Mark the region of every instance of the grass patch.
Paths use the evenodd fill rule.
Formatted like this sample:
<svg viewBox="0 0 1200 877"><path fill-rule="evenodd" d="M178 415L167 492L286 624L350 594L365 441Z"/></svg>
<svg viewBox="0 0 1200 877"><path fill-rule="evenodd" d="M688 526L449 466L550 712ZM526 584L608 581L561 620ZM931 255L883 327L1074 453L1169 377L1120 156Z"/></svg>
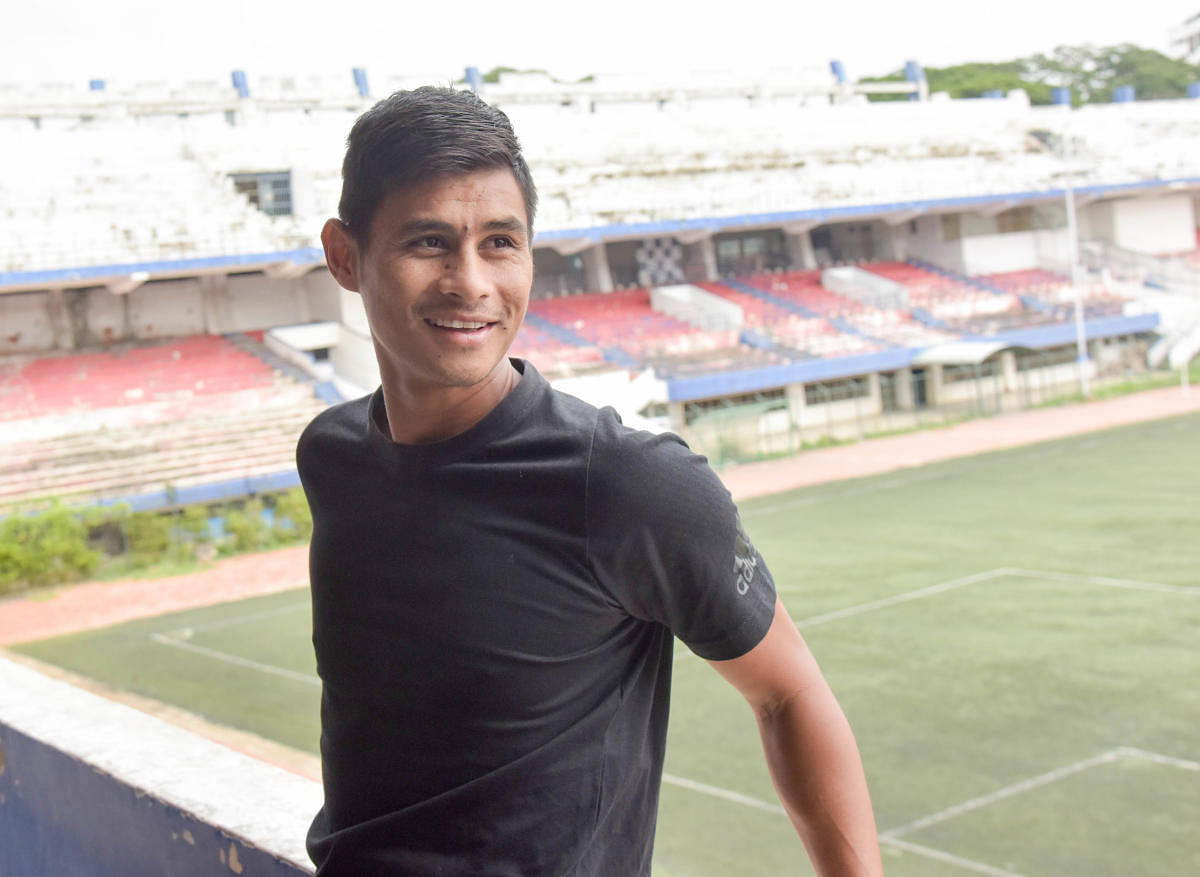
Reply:
<svg viewBox="0 0 1200 877"><path fill-rule="evenodd" d="M854 726L869 777L879 826L885 832L1121 747L1200 762L1200 702L1194 695L1200 664L1194 632L1200 628L1199 533L1200 415L1188 415L745 501L743 520ZM306 594L302 590L23 645L18 650L102 681L315 752L317 708ZM1122 756L899 836L966 861L1025 874L1098 875L1195 873L1200 865L1198 772ZM663 788L655 864L656 876L728 877L810 873L802 846L783 815L668 783ZM738 694L681 646L676 664L666 772L774 805L751 714ZM888 877L962 875L964 868L884 843ZM163 635L239 658L239 666L161 642Z"/></svg>

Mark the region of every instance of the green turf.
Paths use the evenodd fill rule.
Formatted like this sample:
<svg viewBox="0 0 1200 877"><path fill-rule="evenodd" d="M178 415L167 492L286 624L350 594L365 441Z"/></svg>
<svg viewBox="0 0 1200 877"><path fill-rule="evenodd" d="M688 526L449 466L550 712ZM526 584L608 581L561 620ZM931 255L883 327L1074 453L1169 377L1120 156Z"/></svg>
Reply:
<svg viewBox="0 0 1200 877"><path fill-rule="evenodd" d="M1028 875L1182 874L1200 872L1200 735L1200 648L1200 416L1191 415L744 502L742 517L856 729L881 830L896 831L897 844L883 843L889 877L961 875L982 866ZM212 649L305 676L313 672L305 594L294 592L25 645L20 651L296 746L315 749L317 688L309 682L224 663L178 645ZM802 846L777 811L748 709L703 662L686 654L677 661L667 773L759 800L766 810L667 783L663 790L655 869L658 876L810 874ZM976 799L986 802L922 826L913 823ZM1176 759L1173 764L1121 753L1124 746ZM865 605L907 594L911 599Z"/></svg>

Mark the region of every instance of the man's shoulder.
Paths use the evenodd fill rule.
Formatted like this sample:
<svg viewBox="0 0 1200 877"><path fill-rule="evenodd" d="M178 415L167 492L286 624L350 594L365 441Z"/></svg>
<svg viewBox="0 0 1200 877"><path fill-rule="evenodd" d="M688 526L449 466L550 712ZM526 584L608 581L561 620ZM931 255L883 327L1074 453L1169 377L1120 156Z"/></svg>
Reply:
<svg viewBox="0 0 1200 877"><path fill-rule="evenodd" d="M298 454L302 455L312 445L329 441L338 442L350 442L364 438L372 393L360 398L335 404L319 412L302 432L297 445Z"/></svg>

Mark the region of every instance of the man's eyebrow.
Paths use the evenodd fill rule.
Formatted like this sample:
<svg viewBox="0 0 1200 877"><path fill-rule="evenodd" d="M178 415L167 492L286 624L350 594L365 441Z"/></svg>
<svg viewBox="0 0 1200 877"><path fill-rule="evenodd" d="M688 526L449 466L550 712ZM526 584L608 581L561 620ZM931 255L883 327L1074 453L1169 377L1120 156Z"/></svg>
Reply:
<svg viewBox="0 0 1200 877"><path fill-rule="evenodd" d="M455 226L442 220L418 218L404 222L396 230L396 236L403 236L435 232L443 234L452 234L455 230Z"/></svg>
<svg viewBox="0 0 1200 877"><path fill-rule="evenodd" d="M517 217L513 216L508 218L490 220L484 224L483 228L487 231L504 231L524 234L528 234L526 224Z"/></svg>
<svg viewBox="0 0 1200 877"><path fill-rule="evenodd" d="M441 220L429 218L416 218L405 222L396 229L396 236L403 237L431 233L450 235L457 233L458 229L454 224ZM493 219L483 223L482 230L488 232L507 232L528 235L526 224L516 216Z"/></svg>

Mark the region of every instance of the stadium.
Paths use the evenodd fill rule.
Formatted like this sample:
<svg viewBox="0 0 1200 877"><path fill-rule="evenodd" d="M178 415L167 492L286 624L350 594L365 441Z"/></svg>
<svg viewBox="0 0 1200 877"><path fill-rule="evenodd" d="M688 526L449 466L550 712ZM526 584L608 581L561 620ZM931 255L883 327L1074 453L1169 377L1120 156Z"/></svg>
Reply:
<svg viewBox="0 0 1200 877"><path fill-rule="evenodd" d="M823 662L862 739L890 874L1179 874L1200 866L1194 699L1196 597L1195 408L1187 394L1200 337L1200 86L1186 99L1147 101L1121 90L1111 103L1075 107L1065 88L1043 107L1019 90L961 101L933 93L913 62L904 82L850 82L839 64L782 70L768 81L727 73L557 81L541 73L463 74L461 81L513 119L539 187L533 300L513 350L560 387L651 431L676 431L724 473L880 435L919 439L930 426L974 428L1131 383L1169 384L1177 417L786 493L747 494L742 513ZM317 235L336 210L346 130L376 99L429 78L371 78L358 67L338 79L248 77L186 85L109 81L0 90L0 125L9 158L0 174L0 515L120 508L182 522L189 509L219 541L239 509L287 520L280 497L296 486L295 440L323 407L366 394L380 382L362 303L331 280ZM303 831L320 786L203 738L98 699L4 659L5 688L22 694L0 724L0 828L28 840L0 858L19 875L55 848L82 873L304 873ZM50 639L9 638L22 660L297 751L315 750L317 712L303 588ZM782 818L737 705L681 652L656 874L792 874L804 854ZM51 776L105 819L28 790ZM1136 842L1111 842L1152 801L1167 802ZM237 806L251 794L270 801L270 817ZM136 789L136 829L121 814L128 789ZM111 526L92 536L114 554Z"/></svg>

